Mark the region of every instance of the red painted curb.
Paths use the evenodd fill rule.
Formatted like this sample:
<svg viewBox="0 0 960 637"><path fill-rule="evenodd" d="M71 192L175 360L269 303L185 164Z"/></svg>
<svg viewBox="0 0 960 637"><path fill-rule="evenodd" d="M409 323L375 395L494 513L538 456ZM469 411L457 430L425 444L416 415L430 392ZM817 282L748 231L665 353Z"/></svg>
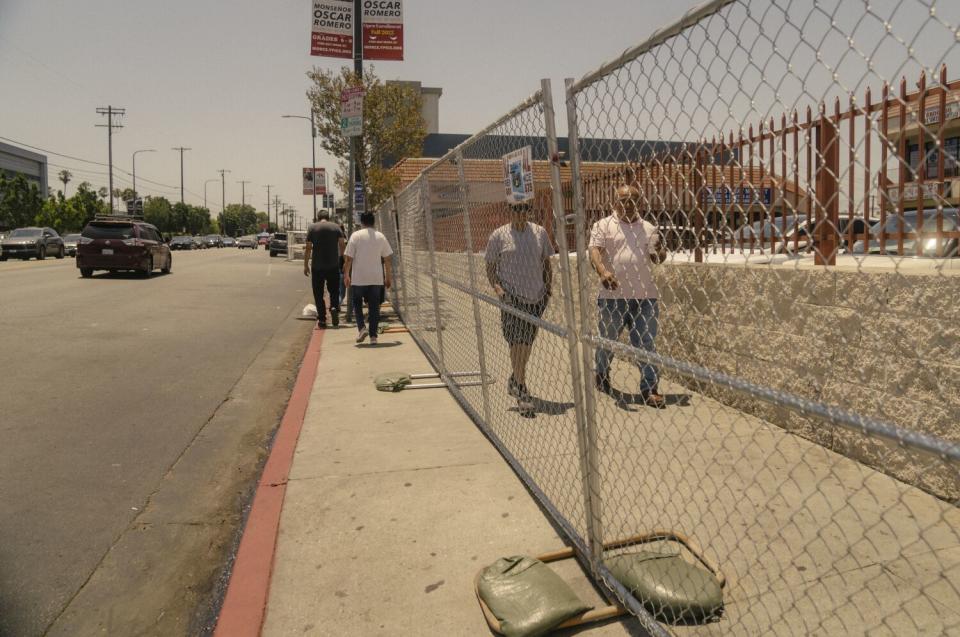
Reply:
<svg viewBox="0 0 960 637"><path fill-rule="evenodd" d="M305 352L295 384L257 488L249 515L243 532L222 608L217 621L214 637L259 637L265 616L277 538L286 485L320 359L323 330L314 330Z"/></svg>

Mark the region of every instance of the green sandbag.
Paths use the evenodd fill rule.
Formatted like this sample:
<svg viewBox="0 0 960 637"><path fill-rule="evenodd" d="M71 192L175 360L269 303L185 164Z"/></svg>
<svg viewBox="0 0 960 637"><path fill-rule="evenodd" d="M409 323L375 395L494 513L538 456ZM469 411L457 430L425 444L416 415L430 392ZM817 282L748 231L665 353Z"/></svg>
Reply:
<svg viewBox="0 0 960 637"><path fill-rule="evenodd" d="M387 392L399 392L405 387L412 384L412 379L409 373L397 372L390 372L378 375L374 380L375 384L377 390Z"/></svg>
<svg viewBox="0 0 960 637"><path fill-rule="evenodd" d="M647 610L659 621L667 623L702 623L718 616L723 609L723 597L721 585L713 573L689 563L676 554L641 551L606 557L603 562L618 581L631 591Z"/></svg>
<svg viewBox="0 0 960 637"><path fill-rule="evenodd" d="M501 559L484 569L479 578L478 590L482 599L500 622L501 632L508 637L534 637L546 634L568 619L593 608L580 600L565 581L539 560L525 556L514 556Z"/></svg>

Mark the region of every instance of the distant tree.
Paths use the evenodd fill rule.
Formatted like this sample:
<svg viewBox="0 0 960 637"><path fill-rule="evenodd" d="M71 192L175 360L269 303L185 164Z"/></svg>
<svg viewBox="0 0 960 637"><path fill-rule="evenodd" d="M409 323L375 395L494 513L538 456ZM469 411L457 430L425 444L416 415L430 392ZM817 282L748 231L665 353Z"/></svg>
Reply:
<svg viewBox="0 0 960 637"><path fill-rule="evenodd" d="M223 222L223 234L230 236L235 236L239 234L251 234L256 232L257 220L257 213L253 206L246 204L229 204L225 209L222 216Z"/></svg>
<svg viewBox="0 0 960 637"><path fill-rule="evenodd" d="M366 90L363 111L364 144L359 159L365 182L368 209L373 209L394 192L399 185L399 178L383 167L387 160L397 161L405 157L418 156L421 152L426 129L421 113L422 99L418 91L409 86L383 84L372 70L364 73L363 85ZM341 160L335 179L342 192L349 192L347 166L350 150L350 139L341 135L340 95L344 88L361 85L350 67L344 67L338 72L315 67L307 73L313 84L307 92L307 96L317 117L317 130L323 149Z"/></svg>
<svg viewBox="0 0 960 637"><path fill-rule="evenodd" d="M105 200L104 201L108 198L109 194L109 190L105 187L102 187L97 190L97 193L101 200Z"/></svg>
<svg viewBox="0 0 960 637"><path fill-rule="evenodd" d="M172 232L177 231L176 215L174 214L173 207L169 200L162 196L160 197L148 197L144 203L144 220L149 223L154 225L162 232Z"/></svg>
<svg viewBox="0 0 960 637"><path fill-rule="evenodd" d="M28 182L24 176L19 174L12 179L7 178L0 172L0 227L12 228L33 225L43 206L43 199L37 184Z"/></svg>
<svg viewBox="0 0 960 637"><path fill-rule="evenodd" d="M103 200L104 194L94 190L92 185L85 181L80 183L75 194L69 200L74 216L73 229L81 229L90 221L98 215L108 213L108 208ZM100 191L106 191L102 187Z"/></svg>
<svg viewBox="0 0 960 637"><path fill-rule="evenodd" d="M72 173L68 170L64 169L58 172L58 176L59 180L63 183L64 187L63 192L64 197L68 196L67 195L67 185L72 179Z"/></svg>
<svg viewBox="0 0 960 637"><path fill-rule="evenodd" d="M116 195L120 201L131 201L137 199L137 193L131 188L125 188L118 191Z"/></svg>

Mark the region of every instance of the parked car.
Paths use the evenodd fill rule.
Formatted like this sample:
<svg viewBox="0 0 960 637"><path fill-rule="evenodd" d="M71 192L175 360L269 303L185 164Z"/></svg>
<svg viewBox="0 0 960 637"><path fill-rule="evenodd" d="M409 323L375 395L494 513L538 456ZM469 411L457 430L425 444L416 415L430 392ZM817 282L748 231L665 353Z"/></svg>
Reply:
<svg viewBox="0 0 960 637"><path fill-rule="evenodd" d="M914 238L902 238L903 248L902 256L917 256L918 246L922 246L923 255L931 257L936 256L937 245L936 234L938 212L934 207L923 210L923 225L919 237L916 236L919 217L918 211L905 211L901 216L893 212L887 216L883 227L884 233L884 253L898 255L900 240L898 236L901 232L905 234L914 234ZM877 254L881 253L880 242L881 223L877 222L870 229L870 239L866 247L862 239L855 242L851 251L854 254ZM956 232L960 226L960 214L956 208L943 208L942 230L946 232ZM954 238L946 238L942 241L943 257L958 257L958 240Z"/></svg>
<svg viewBox="0 0 960 637"><path fill-rule="evenodd" d="M223 242L222 238L218 235L205 235L202 240L207 248L223 248Z"/></svg>
<svg viewBox="0 0 960 637"><path fill-rule="evenodd" d="M257 235L257 241L258 245L268 246L270 241L271 235L268 233L261 233Z"/></svg>
<svg viewBox="0 0 960 637"><path fill-rule="evenodd" d="M77 245L81 236L79 233L71 233L63 236L65 250L67 255L72 257L76 255Z"/></svg>
<svg viewBox="0 0 960 637"><path fill-rule="evenodd" d="M150 277L156 268L160 268L163 273L170 273L172 269L172 256L170 248L163 240L160 233L153 225L134 219L109 219L99 218L87 224L83 231L77 250L77 267L84 278L90 278L96 270L140 272L144 277Z"/></svg>
<svg viewBox="0 0 960 637"><path fill-rule="evenodd" d="M237 243L237 247L240 249L249 248L255 250L258 248L258 242L255 236L245 236L238 239Z"/></svg>
<svg viewBox="0 0 960 637"><path fill-rule="evenodd" d="M168 244L171 250L193 250L199 248L198 244L193 237L187 236L175 236Z"/></svg>
<svg viewBox="0 0 960 637"><path fill-rule="evenodd" d="M269 245L269 253L270 257L275 257L279 254L287 254L287 244L288 238L286 233L279 232L272 235Z"/></svg>
<svg viewBox="0 0 960 637"><path fill-rule="evenodd" d="M237 243L236 239L232 237L222 237L222 243L223 247L236 247Z"/></svg>
<svg viewBox="0 0 960 637"><path fill-rule="evenodd" d="M16 229L6 238L2 242L0 246L0 260L6 260L10 258L28 259L32 257L41 260L52 254L61 259L65 257L66 251L63 240L55 230L45 227L27 227Z"/></svg>

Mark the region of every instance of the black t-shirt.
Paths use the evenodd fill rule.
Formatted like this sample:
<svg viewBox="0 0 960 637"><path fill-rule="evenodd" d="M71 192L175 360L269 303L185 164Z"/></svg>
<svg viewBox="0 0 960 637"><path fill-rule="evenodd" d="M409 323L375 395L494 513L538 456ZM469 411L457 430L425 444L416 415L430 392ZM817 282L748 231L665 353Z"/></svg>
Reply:
<svg viewBox="0 0 960 637"><path fill-rule="evenodd" d="M329 221L320 221L309 226L307 234L306 241L312 244L312 270L334 270L338 268L340 259L339 250L339 241L345 238L339 226Z"/></svg>

